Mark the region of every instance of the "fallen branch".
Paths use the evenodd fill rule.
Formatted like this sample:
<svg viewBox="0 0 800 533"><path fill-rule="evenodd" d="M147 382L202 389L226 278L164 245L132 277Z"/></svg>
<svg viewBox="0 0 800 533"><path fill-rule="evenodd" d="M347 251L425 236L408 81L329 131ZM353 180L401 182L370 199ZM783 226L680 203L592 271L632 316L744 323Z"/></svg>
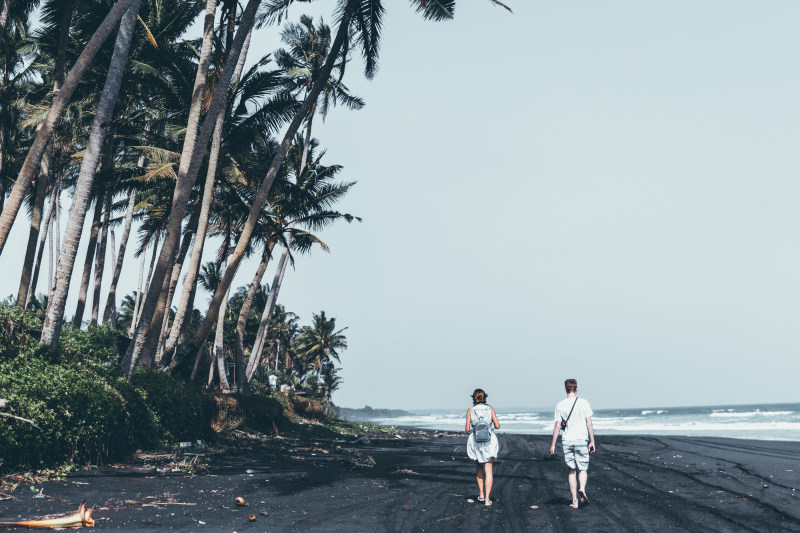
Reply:
<svg viewBox="0 0 800 533"><path fill-rule="evenodd" d="M0 416L4 416L10 418L27 423L39 430L42 431L42 430L34 421L17 416L7 413L0 412Z"/></svg>
<svg viewBox="0 0 800 533"><path fill-rule="evenodd" d="M92 509L85 509L85 502L82 502L76 512L69 515L56 518L47 518L27 521L7 522L0 522L0 527L11 527L22 526L36 528L68 528L93 527L95 523L91 516Z"/></svg>

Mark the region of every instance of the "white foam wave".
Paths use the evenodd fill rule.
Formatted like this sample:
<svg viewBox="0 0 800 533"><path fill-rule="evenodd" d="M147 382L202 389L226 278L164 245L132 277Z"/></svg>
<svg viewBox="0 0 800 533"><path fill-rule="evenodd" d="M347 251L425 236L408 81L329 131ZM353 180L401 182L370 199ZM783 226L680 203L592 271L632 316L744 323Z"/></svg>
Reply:
<svg viewBox="0 0 800 533"><path fill-rule="evenodd" d="M714 417L737 418L747 418L763 416L765 417L774 416L787 416L795 414L795 411L763 411L757 410L745 412L727 411L715 410L708 416Z"/></svg>

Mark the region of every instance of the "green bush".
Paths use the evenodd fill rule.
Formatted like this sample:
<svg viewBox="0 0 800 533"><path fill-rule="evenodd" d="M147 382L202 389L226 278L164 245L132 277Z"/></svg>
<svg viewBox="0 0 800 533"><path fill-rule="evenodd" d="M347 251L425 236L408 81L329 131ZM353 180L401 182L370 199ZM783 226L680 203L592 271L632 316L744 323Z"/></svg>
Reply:
<svg viewBox="0 0 800 533"><path fill-rule="evenodd" d="M132 381L133 386L156 416L163 431L163 438L169 440L191 440L208 438L211 432L210 423L214 409L213 400L203 393L198 386L175 378L164 372L140 367L134 373Z"/></svg>
<svg viewBox="0 0 800 533"><path fill-rule="evenodd" d="M129 453L135 444L126 398L100 375L91 370L52 363L36 355L22 354L17 358L0 361L0 396L10 401L10 410L15 415L34 420L41 430L19 421L4 417L0 418L0 454L4 461L4 469L20 466L40 467L61 464L69 462L92 463Z"/></svg>

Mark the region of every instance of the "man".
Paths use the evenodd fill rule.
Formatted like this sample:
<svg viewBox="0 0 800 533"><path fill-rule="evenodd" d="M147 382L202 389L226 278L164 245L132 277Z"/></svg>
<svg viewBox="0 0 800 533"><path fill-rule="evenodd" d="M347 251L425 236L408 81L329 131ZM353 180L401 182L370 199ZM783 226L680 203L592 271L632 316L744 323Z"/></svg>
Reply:
<svg viewBox="0 0 800 533"><path fill-rule="evenodd" d="M269 376L268 380L269 386L272 391L276 390L277 388L277 384L278 380L277 376L273 373Z"/></svg>
<svg viewBox="0 0 800 533"><path fill-rule="evenodd" d="M555 447L562 425L562 421L566 421L562 442L565 462L570 469L569 478L569 484L572 497L572 508L578 509L578 494L580 494L580 503L589 503L585 490L588 476L587 472L590 453L594 453L596 449L591 417L593 412L588 401L577 397L577 380L568 378L565 382L566 398L557 404L554 415L555 423L550 451L551 455L555 455Z"/></svg>

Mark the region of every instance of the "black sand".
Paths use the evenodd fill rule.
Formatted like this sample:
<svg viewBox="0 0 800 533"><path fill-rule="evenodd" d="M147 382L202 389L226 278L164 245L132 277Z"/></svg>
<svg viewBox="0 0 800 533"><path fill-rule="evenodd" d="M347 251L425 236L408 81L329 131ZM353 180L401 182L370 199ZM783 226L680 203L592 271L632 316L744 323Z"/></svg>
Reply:
<svg viewBox="0 0 800 533"><path fill-rule="evenodd" d="M640 437L600 437L590 466L587 492L592 502L578 510L570 509L565 464L548 456L549 437L501 435L501 456L497 465L493 507L487 508L475 500L474 466L465 457L465 436L428 436L410 439L374 439L368 442L318 441L315 447L292 440L279 440L214 459L212 474L189 477L180 473L156 475L109 467L81 472L64 482L50 482L36 487L52 499L34 497L36 493L23 485L12 493L13 499L0 502L0 520L29 518L48 513L74 510L83 498L93 509L97 529L126 531L245 532L268 531L449 531L502 532L545 531L781 531L800 531L800 443L754 441L714 438ZM248 503L239 509L233 503L238 495ZM256 522L247 521L250 514L256 515Z"/></svg>

